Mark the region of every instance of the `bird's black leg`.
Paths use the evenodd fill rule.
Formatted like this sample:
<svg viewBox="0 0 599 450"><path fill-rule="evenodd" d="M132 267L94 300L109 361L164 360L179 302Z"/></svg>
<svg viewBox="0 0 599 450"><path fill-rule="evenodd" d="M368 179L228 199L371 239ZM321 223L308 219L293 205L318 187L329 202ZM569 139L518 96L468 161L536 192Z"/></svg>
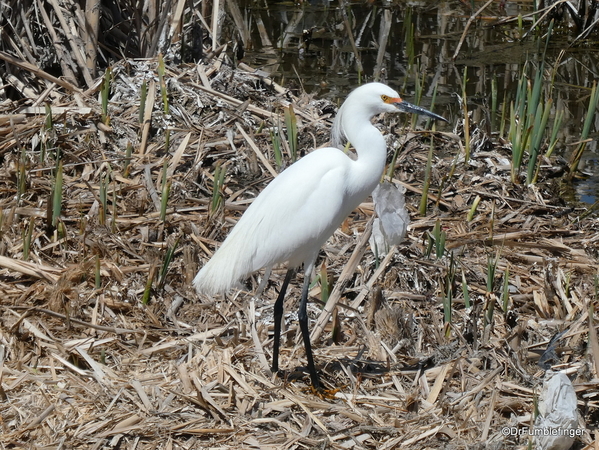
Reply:
<svg viewBox="0 0 599 450"><path fill-rule="evenodd" d="M310 335L308 327L307 304L310 279L309 271L306 271L302 292L302 295L298 315L298 319L303 338L306 355L308 366L308 370L310 375L313 388L318 389L320 388L320 383L318 375L315 368L312 352L310 339Z"/></svg>
<svg viewBox="0 0 599 450"><path fill-rule="evenodd" d="M278 373L278 365L280 342L281 326L284 308L284 298L288 285L295 273L295 269L289 269L286 274L284 281L274 306L273 316L274 314L274 327L273 350L272 373Z"/></svg>

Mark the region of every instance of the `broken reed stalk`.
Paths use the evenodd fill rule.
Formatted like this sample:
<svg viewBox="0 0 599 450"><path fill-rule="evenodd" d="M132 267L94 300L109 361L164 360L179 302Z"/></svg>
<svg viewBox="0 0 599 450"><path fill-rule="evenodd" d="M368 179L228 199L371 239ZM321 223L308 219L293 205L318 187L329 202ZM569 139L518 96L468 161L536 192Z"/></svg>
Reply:
<svg viewBox="0 0 599 450"><path fill-rule="evenodd" d="M104 173L100 179L99 191L100 207L100 212L99 221L101 225L106 225L107 201L107 182L108 174Z"/></svg>
<svg viewBox="0 0 599 450"><path fill-rule="evenodd" d="M85 5L85 15L86 31L84 35L86 61L86 65L92 77L95 77L97 64L97 57L98 41L100 25L101 0L88 0Z"/></svg>
<svg viewBox="0 0 599 450"><path fill-rule="evenodd" d="M409 4L406 8L405 15L403 21L403 30L404 36L407 66L408 71L413 67L416 55L415 44L415 35L414 24L412 18L413 7Z"/></svg>
<svg viewBox="0 0 599 450"><path fill-rule="evenodd" d="M509 276L510 272L509 269L509 265L505 270L503 275L502 298L502 304L504 315L507 315L509 303Z"/></svg>
<svg viewBox="0 0 599 450"><path fill-rule="evenodd" d="M382 13L380 31L379 30L378 49L377 56L373 76L374 81L380 81L382 72L384 68L384 60L388 41L392 23L393 23L393 16L390 8L384 8Z"/></svg>
<svg viewBox="0 0 599 450"><path fill-rule="evenodd" d="M162 54L158 54L158 63L157 70L163 106L163 112L166 116L169 115L170 108L169 104L168 93L165 77L165 62ZM170 146L170 128L166 127L164 131L165 135L165 152L168 153Z"/></svg>
<svg viewBox="0 0 599 450"><path fill-rule="evenodd" d="M144 80L141 85L140 98L140 102L139 115L138 120L140 125L143 124L145 111L146 106L147 92L148 87L146 81Z"/></svg>
<svg viewBox="0 0 599 450"><path fill-rule="evenodd" d="M455 283L455 265L454 256L453 252L450 252L449 266L446 273L445 280L445 293L443 297L444 321L446 326L445 331L445 338L449 338L451 333L452 316L453 300L453 287Z"/></svg>
<svg viewBox="0 0 599 450"><path fill-rule="evenodd" d="M33 217L30 217L27 229L24 230L23 243L23 261L27 261L29 258L30 251L32 238L35 222Z"/></svg>
<svg viewBox="0 0 599 450"><path fill-rule="evenodd" d="M364 72L361 59L360 53L357 47L352 28L347 11L351 7L348 1L343 0L339 0L340 10L344 23L350 43L355 59L357 68L358 76L358 84L361 84L363 72Z"/></svg>
<svg viewBox="0 0 599 450"><path fill-rule="evenodd" d="M18 178L17 185L17 193L16 202L17 206L20 206L22 196L25 194L27 186L27 156L24 146L21 150L20 157L18 161L18 165L17 178Z"/></svg>
<svg viewBox="0 0 599 450"><path fill-rule="evenodd" d="M110 90L111 88L112 72L110 67L108 67L105 72L102 85L101 92L101 105L102 111L101 120L106 126L110 125L110 119L108 115L108 107Z"/></svg>
<svg viewBox="0 0 599 450"><path fill-rule="evenodd" d="M166 215L169 196L171 186L172 182L171 180L167 178L167 162L166 157L163 164L162 175L161 198L160 217L160 221L164 223L166 220Z"/></svg>
<svg viewBox="0 0 599 450"><path fill-rule="evenodd" d="M464 69L462 81L462 98L463 120L464 137L465 161L466 166L470 159L471 144L470 127L470 122L468 112L467 95L467 91L466 89L468 80L467 73L468 67L465 65Z"/></svg>
<svg viewBox="0 0 599 450"><path fill-rule="evenodd" d="M498 102L497 104L498 98L498 93L497 78L495 73L491 80L491 115L490 119L491 123L490 125L490 129L493 130L496 124L497 120L496 121Z"/></svg>
<svg viewBox="0 0 599 450"><path fill-rule="evenodd" d="M95 259L95 268L94 272L95 286L96 290L101 288L101 271L100 256L96 254Z"/></svg>
<svg viewBox="0 0 599 450"><path fill-rule="evenodd" d="M130 171L130 166L133 149L133 146L131 142L128 142L127 145L125 153L125 157L123 169L123 174L124 178L128 178Z"/></svg>

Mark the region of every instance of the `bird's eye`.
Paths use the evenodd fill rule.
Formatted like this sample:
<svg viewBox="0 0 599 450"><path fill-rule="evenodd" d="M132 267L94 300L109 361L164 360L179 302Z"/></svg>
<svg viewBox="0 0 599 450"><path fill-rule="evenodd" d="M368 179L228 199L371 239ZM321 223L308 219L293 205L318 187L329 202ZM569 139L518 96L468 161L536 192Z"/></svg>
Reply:
<svg viewBox="0 0 599 450"><path fill-rule="evenodd" d="M383 102L387 103L389 100L389 96L385 95L381 95L381 100L382 98Z"/></svg>

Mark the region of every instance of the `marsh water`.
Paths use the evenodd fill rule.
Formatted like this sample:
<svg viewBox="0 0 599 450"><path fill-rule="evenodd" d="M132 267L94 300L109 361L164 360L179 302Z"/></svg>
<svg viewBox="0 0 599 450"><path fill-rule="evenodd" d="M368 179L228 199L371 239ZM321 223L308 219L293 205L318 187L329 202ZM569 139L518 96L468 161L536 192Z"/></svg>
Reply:
<svg viewBox="0 0 599 450"><path fill-rule="evenodd" d="M518 83L524 73L534 76L544 62L545 93L553 99L552 120L560 109L565 113L556 152L568 159L580 137L587 111L592 84L598 77L599 48L588 40L578 39L567 11L555 11L543 18L540 13L534 14L532 2L492 2L473 19L469 19L484 3L419 1L403 2L317 0L296 2L265 0L240 2L239 10L244 26L230 18L232 34L238 42L244 42L244 61L271 74L275 80L286 86L295 85L316 96L341 100L352 88L365 81L380 80L397 89L406 100L430 107L435 89L434 110L455 123L462 113L461 101L465 73L465 90L468 108L473 118L484 130L498 138L502 130L506 133L510 102L514 101ZM591 137L579 167L586 176L573 183L573 199L591 204L599 198L599 157L596 143L599 117L596 113L591 130ZM549 16L556 21L546 48L546 32Z"/></svg>

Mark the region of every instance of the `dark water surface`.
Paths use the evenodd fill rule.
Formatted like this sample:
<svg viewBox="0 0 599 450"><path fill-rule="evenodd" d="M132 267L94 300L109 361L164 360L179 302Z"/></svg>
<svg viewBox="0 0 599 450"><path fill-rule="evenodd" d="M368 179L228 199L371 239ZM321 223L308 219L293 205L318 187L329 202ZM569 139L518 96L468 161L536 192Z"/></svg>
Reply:
<svg viewBox="0 0 599 450"><path fill-rule="evenodd" d="M342 100L349 91L364 81L380 80L397 89L406 100L430 107L435 85L438 90L433 110L454 122L462 113L457 94L461 95L465 67L467 72L466 93L473 119L491 133L500 133L503 103L507 103L506 113L509 118L509 102L514 101L518 82L526 65L533 76L538 69L544 53L545 39L541 32L531 31L535 18L530 2L494 2L469 24L467 33L463 33L473 12L469 3L421 1L415 2L389 2L373 1L345 2L321 0L294 2L242 0L240 10L249 33L245 38L245 61L270 73L280 84L301 86L315 96ZM564 117L557 151L567 159L579 140L588 105L591 84L599 78L599 48L584 42L571 46L575 33L566 20L557 21L545 57L546 92L552 91L554 110L564 109ZM599 127L599 114L595 116L591 130L593 141L588 144L580 167L589 177L574 184L577 200L593 204L599 197L599 158L596 140ZM497 91L496 110L492 108L492 83ZM242 39L237 27L231 24L231 33ZM417 83L421 85L422 99L416 99ZM483 2L476 2L473 11L483 7ZM354 38L353 47L348 29Z"/></svg>

